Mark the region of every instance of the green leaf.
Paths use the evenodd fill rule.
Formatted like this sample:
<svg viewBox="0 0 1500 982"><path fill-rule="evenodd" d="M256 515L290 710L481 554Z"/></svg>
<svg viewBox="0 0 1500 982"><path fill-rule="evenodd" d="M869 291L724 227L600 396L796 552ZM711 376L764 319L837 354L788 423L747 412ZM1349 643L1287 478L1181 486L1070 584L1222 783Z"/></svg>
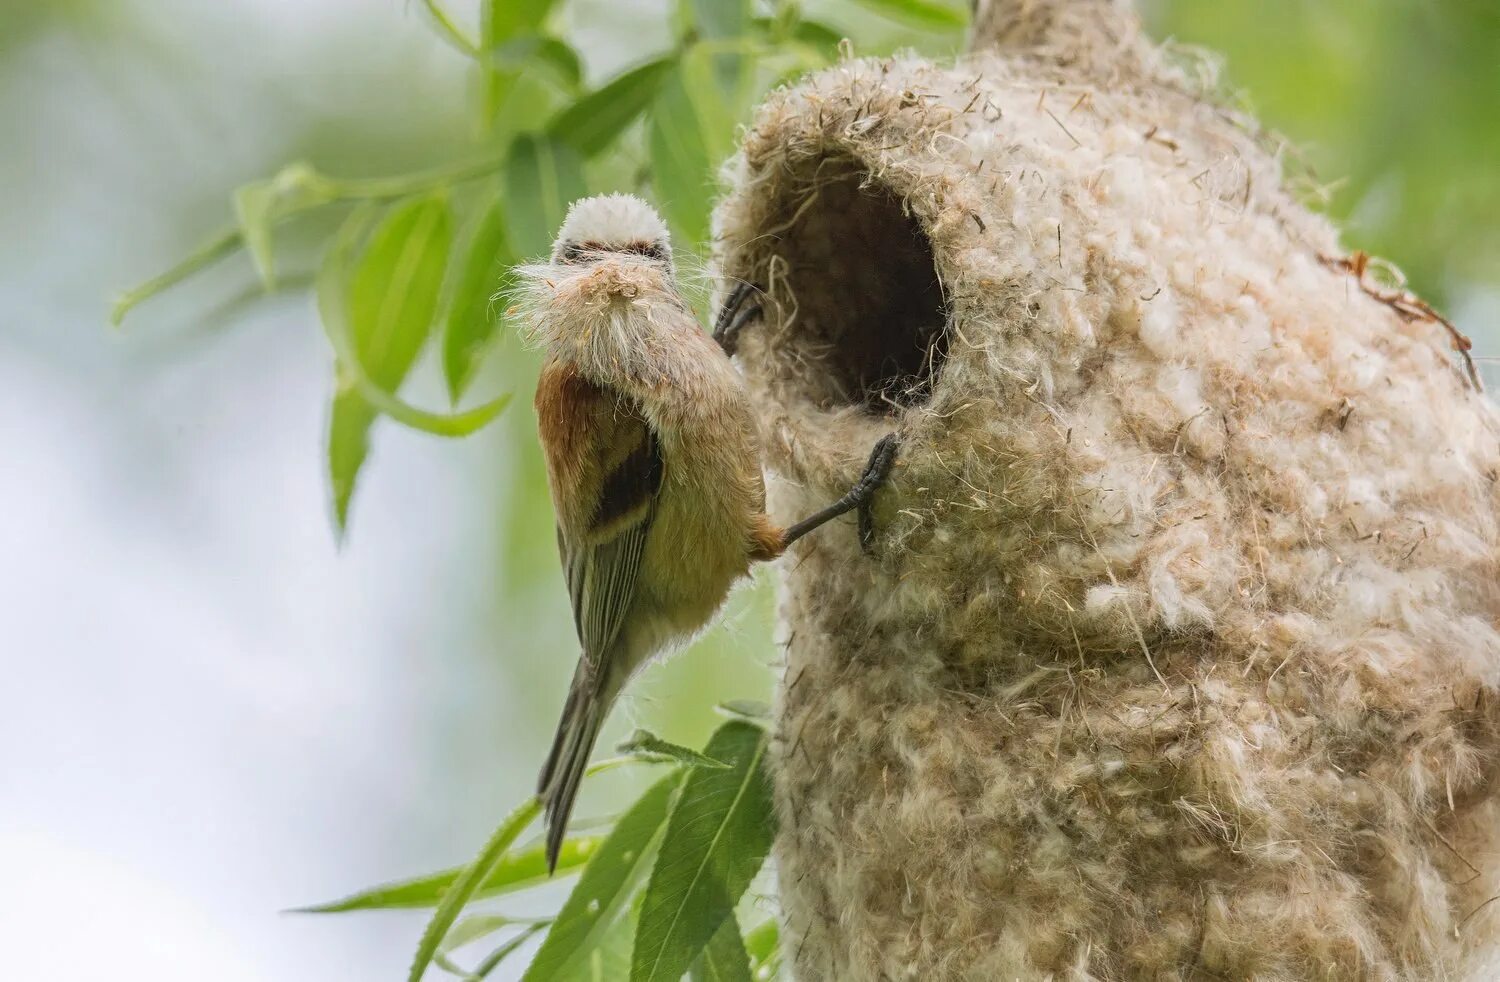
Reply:
<svg viewBox="0 0 1500 982"><path fill-rule="evenodd" d="M832 56L846 36L844 32L815 21L801 19L795 25L792 32L793 39L817 49L826 56Z"/></svg>
<svg viewBox="0 0 1500 982"><path fill-rule="evenodd" d="M523 35L540 33L554 0L482 0L480 11L480 54L481 58L480 111L482 121L487 128L503 117L502 110L515 105L514 96L521 95L533 97L525 99L526 104L537 104L535 85L520 68L505 68L490 63L491 55L501 51L508 42Z"/></svg>
<svg viewBox="0 0 1500 982"><path fill-rule="evenodd" d="M541 27L553 5L554 0L483 0L481 8L481 44L490 51L505 41L523 33L535 33Z"/></svg>
<svg viewBox="0 0 1500 982"><path fill-rule="evenodd" d="M328 454L336 523L341 532L346 526L349 502L368 451L368 433L377 413L358 381L363 378L383 392L394 393L426 341L434 321L451 236L446 198L439 193L416 199L395 207L371 236L369 244L351 272L347 268L348 233L326 259L319 280L319 307L341 363L330 422ZM338 351L345 341L353 350Z"/></svg>
<svg viewBox="0 0 1500 982"><path fill-rule="evenodd" d="M634 901L592 947L584 960L563 976L559 977L559 982L621 982L629 977L631 957L635 941L639 912L639 894Z"/></svg>
<svg viewBox="0 0 1500 982"><path fill-rule="evenodd" d="M753 982L749 957L735 917L732 910L690 969L690 979L694 982Z"/></svg>
<svg viewBox="0 0 1500 982"><path fill-rule="evenodd" d="M420 877L384 884L338 900L297 909L297 913L335 913L362 910L436 907L449 887L465 872L466 867L457 867ZM520 890L549 881L544 845L539 845L510 851L501 857L475 893L477 899ZM565 875L585 865L604 841L602 835L565 839L558 859L557 876Z"/></svg>
<svg viewBox="0 0 1500 982"><path fill-rule="evenodd" d="M275 289L275 273L271 231L278 220L294 212L332 201L330 183L306 163L298 162L286 166L270 178L249 183L234 191L232 202L243 239L266 290Z"/></svg>
<svg viewBox="0 0 1500 982"><path fill-rule="evenodd" d="M616 139L651 103L672 65L672 59L659 59L626 72L602 87L582 97L559 113L549 129L550 133L587 157L596 155L609 147Z"/></svg>
<svg viewBox="0 0 1500 982"><path fill-rule="evenodd" d="M741 38L748 33L752 14L750 0L689 0L692 10L692 17L699 37L710 41ZM742 55L734 53L722 53L714 56L714 70L718 84L725 93L737 97L742 84L745 61Z"/></svg>
<svg viewBox="0 0 1500 982"><path fill-rule="evenodd" d="M546 72L559 87L572 91L577 89L582 80L582 66L578 54L569 44L555 37L534 34L521 36L506 41L485 56L489 64L502 70L519 72L531 68Z"/></svg>
<svg viewBox="0 0 1500 982"><path fill-rule="evenodd" d="M440 949L441 953L448 954L476 941L510 927L537 928L545 928L551 923L551 919L519 919L497 914L479 914L466 917L456 923L448 933Z"/></svg>
<svg viewBox="0 0 1500 982"><path fill-rule="evenodd" d="M753 968L758 970L779 960L779 922L773 916L759 925L744 936L744 944ZM772 978L775 974L768 973Z"/></svg>
<svg viewBox="0 0 1500 982"><path fill-rule="evenodd" d="M503 199L508 218L507 235L513 254L528 258L546 254L571 202L587 193L581 163L573 150L556 138L541 134L523 134L514 140L504 174Z"/></svg>
<svg viewBox="0 0 1500 982"><path fill-rule="evenodd" d="M534 795L515 809L497 828L477 857L445 891L421 938L409 972L408 982L419 982L434 958L445 937L467 903L476 897L482 884L486 882L512 843L541 812L542 802ZM586 769L584 776L588 778L631 762L630 758L615 757L596 762Z"/></svg>
<svg viewBox="0 0 1500 982"><path fill-rule="evenodd" d="M689 0L695 25L700 37L708 39L735 38L744 34L751 20L751 3L747 0Z"/></svg>
<svg viewBox="0 0 1500 982"><path fill-rule="evenodd" d="M682 781L682 773L673 773L661 779L643 794L620 821L583 872L524 976L524 982L569 978L588 962L589 955L624 909L649 870L649 861L662 834L672 796Z"/></svg>
<svg viewBox="0 0 1500 982"><path fill-rule="evenodd" d="M357 397L400 423L436 436L466 436L488 423L510 402L510 396L500 396L474 408L452 414L425 411L402 400L372 377L359 346L351 308L351 285L354 281L353 262L350 257L369 220L369 211L361 208L351 215L324 259L318 278L318 307L326 334L338 360L338 393ZM350 434L358 437L351 445L355 447L363 442L363 430L351 426ZM350 413L347 418L357 424L363 414ZM339 447L339 441L333 441L333 447Z"/></svg>
<svg viewBox="0 0 1500 982"><path fill-rule="evenodd" d="M690 771L671 817L644 898L631 971L632 982L678 982L735 907L764 861L774 835L774 818L769 787L763 767L766 739L764 729L742 721L730 721L721 726L703 750L707 756L732 763L730 769L697 768Z"/></svg>
<svg viewBox="0 0 1500 982"><path fill-rule="evenodd" d="M420 982L448 932L467 903L472 899L510 845L541 812L541 800L533 797L519 807L500 824L475 860L447 890L422 935L408 975L408 982Z"/></svg>
<svg viewBox="0 0 1500 982"><path fill-rule="evenodd" d="M715 165L733 152L735 140L735 115L715 81L715 60L708 45L695 45L681 59L679 70L699 121L710 164Z"/></svg>
<svg viewBox="0 0 1500 982"><path fill-rule="evenodd" d="M643 729L637 729L631 737L616 747L618 752L654 760L668 760L692 767L702 766L723 769L730 765L682 746L666 741Z"/></svg>
<svg viewBox="0 0 1500 982"><path fill-rule="evenodd" d="M470 977L475 980L482 980L488 978L493 971L507 958L521 947L544 927L540 924L534 924L527 928L522 933L503 944L493 951L480 962Z"/></svg>
<svg viewBox="0 0 1500 982"><path fill-rule="evenodd" d="M688 92L681 73L673 71L664 82L653 105L648 141L655 198L683 246L689 249L704 241L708 235L711 169L710 157L697 107Z"/></svg>
<svg viewBox="0 0 1500 982"><path fill-rule="evenodd" d="M761 721L771 718L771 707L762 701L742 699L736 699L719 703L716 708L726 716L743 719L753 722Z"/></svg>
<svg viewBox="0 0 1500 982"><path fill-rule="evenodd" d="M855 0L862 6L885 17L918 28L935 31L943 31L962 28L967 24L967 17L961 8L932 0Z"/></svg>
<svg viewBox="0 0 1500 982"><path fill-rule="evenodd" d="M336 355L336 387L330 422L328 453L337 529L342 533L353 488L368 451L368 431L380 412L406 425L441 436L460 437L482 428L502 410L511 398L507 394L477 408L449 415L430 413L403 402L393 394L430 332L437 297L433 278L440 280L448 249L448 212L441 192L393 210L356 265L350 257L369 222L370 212L365 207L352 214L326 255L317 279L318 304L323 326Z"/></svg>
<svg viewBox="0 0 1500 982"><path fill-rule="evenodd" d="M371 380L392 393L402 381L428 338L434 323L451 243L451 220L445 192L440 191L397 205L371 234L369 245L354 269L349 298L349 324L359 363Z"/></svg>
<svg viewBox="0 0 1500 982"><path fill-rule="evenodd" d="M443 342L443 368L451 400L456 403L467 387L498 326L504 301L498 297L510 282L507 268L515 263L506 240L504 211L498 199L484 210L473 224L465 243L463 260L455 265L456 276L449 298Z"/></svg>

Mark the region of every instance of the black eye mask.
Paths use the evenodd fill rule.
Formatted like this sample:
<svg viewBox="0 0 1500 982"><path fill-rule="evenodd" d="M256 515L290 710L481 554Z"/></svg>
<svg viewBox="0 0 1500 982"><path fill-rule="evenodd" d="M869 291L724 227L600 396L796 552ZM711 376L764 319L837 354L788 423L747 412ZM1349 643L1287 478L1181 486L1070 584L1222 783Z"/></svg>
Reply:
<svg viewBox="0 0 1500 982"><path fill-rule="evenodd" d="M669 254L666 245L661 242L634 241L618 247L609 246L595 242L567 243L560 254L561 261L565 263L575 263L583 261L592 255L611 252L637 255L663 263L669 262Z"/></svg>

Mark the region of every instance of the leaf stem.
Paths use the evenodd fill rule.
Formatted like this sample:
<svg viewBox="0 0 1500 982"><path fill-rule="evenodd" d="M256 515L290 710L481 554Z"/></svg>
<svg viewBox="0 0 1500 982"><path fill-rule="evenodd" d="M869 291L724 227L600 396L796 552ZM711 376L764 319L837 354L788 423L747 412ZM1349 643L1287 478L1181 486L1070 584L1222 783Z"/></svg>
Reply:
<svg viewBox="0 0 1500 982"><path fill-rule="evenodd" d="M243 244L243 236L239 227L230 227L205 243L178 264L158 275L119 295L112 306L110 321L113 327L119 328L125 316L138 304L174 286L200 271L237 251Z"/></svg>
<svg viewBox="0 0 1500 982"><path fill-rule="evenodd" d="M451 44L464 54L472 58L477 58L481 55L478 45L465 34L436 0L422 0L423 5L438 27L441 35Z"/></svg>
<svg viewBox="0 0 1500 982"><path fill-rule="evenodd" d="M369 178L324 179L326 188L335 200L374 200L399 197L419 192L441 184L464 182L488 175L500 169L507 153L503 150L480 157L450 165L432 168L403 175Z"/></svg>
<svg viewBox="0 0 1500 982"><path fill-rule="evenodd" d="M380 200L403 197L440 185L465 182L486 176L499 170L505 159L505 152L499 151L466 161L402 175L370 178L331 178L314 173L305 178L320 193L311 197L307 204L293 208L275 216L274 223L279 224L307 210L336 202ZM120 327L125 317L139 304L179 284L204 269L233 254L245 245L243 229L231 227L221 232L169 269L119 295L111 308L111 326Z"/></svg>

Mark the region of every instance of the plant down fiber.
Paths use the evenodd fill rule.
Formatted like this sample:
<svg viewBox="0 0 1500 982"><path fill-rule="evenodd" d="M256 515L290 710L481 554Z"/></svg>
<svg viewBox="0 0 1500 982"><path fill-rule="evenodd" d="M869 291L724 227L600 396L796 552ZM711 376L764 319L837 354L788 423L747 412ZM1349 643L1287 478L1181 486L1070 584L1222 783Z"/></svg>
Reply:
<svg viewBox="0 0 1500 982"><path fill-rule="evenodd" d="M716 220L721 274L765 290L765 321L746 330L739 349L768 450L773 514L804 515L848 487L875 438L896 429L905 441L899 466L876 502L877 543L863 555L849 522L809 537L784 560L784 660L773 749L786 960L798 980L1448 979L1500 977L1485 961L1500 927L1497 760L1500 669L1496 411L1465 377L1443 325L1377 291L1362 261L1346 261L1334 228L1287 192L1277 149L1252 123L1204 97L1202 79L1141 41L1127 12L1095 1L1083 21L1031 19L1036 3L979 12L978 51L945 68L918 60L852 60L770 96L747 131Z"/></svg>

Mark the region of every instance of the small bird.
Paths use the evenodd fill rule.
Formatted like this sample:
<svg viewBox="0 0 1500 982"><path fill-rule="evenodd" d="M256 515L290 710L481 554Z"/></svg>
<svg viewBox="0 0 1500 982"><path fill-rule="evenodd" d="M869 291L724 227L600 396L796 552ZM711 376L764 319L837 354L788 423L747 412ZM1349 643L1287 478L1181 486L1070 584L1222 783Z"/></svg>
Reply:
<svg viewBox="0 0 1500 982"><path fill-rule="evenodd" d="M879 440L861 477L843 499L785 529L766 515L760 447L747 394L724 349L703 331L677 288L667 227L649 204L632 195L616 194L582 199L570 206L548 262L522 267L515 308L546 353L534 400L557 521L558 543L582 651L552 747L540 774L538 793L546 806L548 868L554 868L580 781L606 713L629 679L655 656L687 641L710 621L734 583L748 574L751 563L777 558L795 540L837 516L860 508L862 544L869 544L869 502L893 466L897 445L894 435ZM728 308L719 323L744 319ZM746 301L745 291L736 291L734 307Z"/></svg>

